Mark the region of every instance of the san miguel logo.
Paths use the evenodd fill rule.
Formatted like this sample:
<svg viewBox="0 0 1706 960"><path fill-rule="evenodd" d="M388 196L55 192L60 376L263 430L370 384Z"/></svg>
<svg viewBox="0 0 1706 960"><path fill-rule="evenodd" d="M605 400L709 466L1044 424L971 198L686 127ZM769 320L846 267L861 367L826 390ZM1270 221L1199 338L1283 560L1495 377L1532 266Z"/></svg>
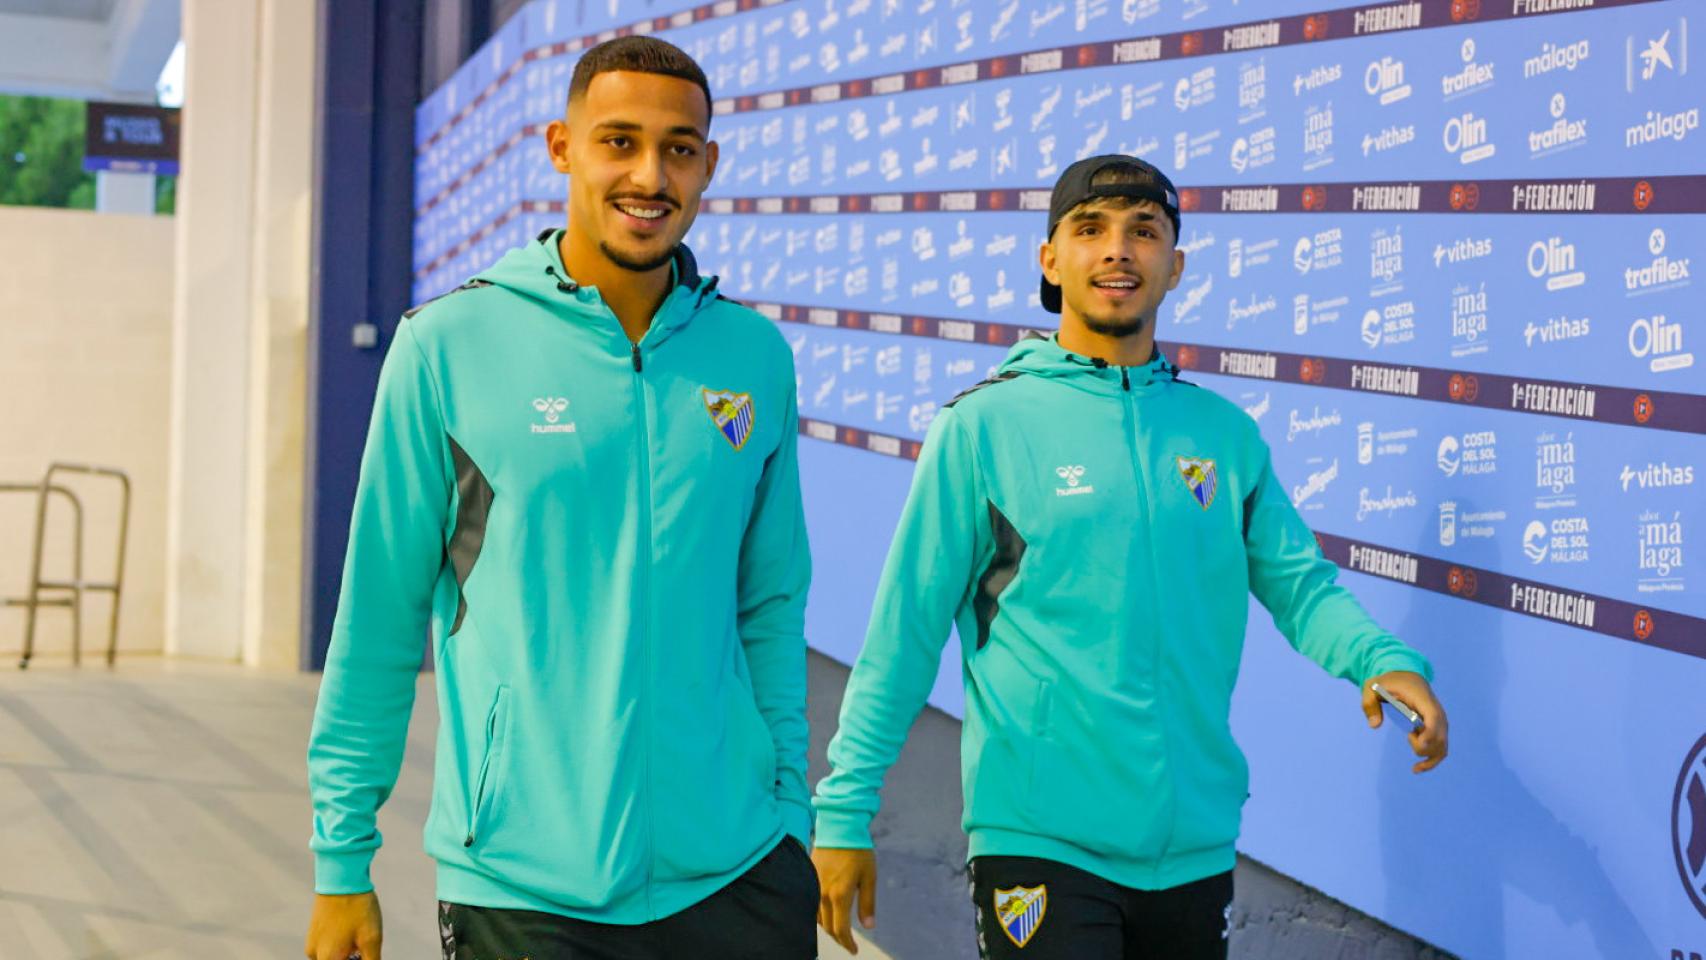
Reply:
<svg viewBox="0 0 1706 960"><path fill-rule="evenodd" d="M1327 203L1327 190L1325 186L1308 186L1303 189L1301 196L1301 204L1304 211L1309 212L1318 212L1326 209Z"/></svg>
<svg viewBox="0 0 1706 960"><path fill-rule="evenodd" d="M1317 358L1305 358L1300 361L1299 374L1300 380L1305 383L1320 384L1324 381L1326 374L1326 364L1324 360Z"/></svg>
<svg viewBox="0 0 1706 960"><path fill-rule="evenodd" d="M1478 378L1473 375L1453 374L1448 381L1448 395L1451 400L1461 402L1472 402L1478 397Z"/></svg>
<svg viewBox="0 0 1706 960"><path fill-rule="evenodd" d="M1706 918L1706 735L1694 744L1683 765L1673 794L1672 825L1673 851L1679 874L1690 900L1702 916Z"/></svg>
<svg viewBox="0 0 1706 960"><path fill-rule="evenodd" d="M1330 20L1329 15L1323 13L1309 16L1305 18L1303 26L1303 33L1305 41L1313 41L1325 39L1328 35L1330 30Z"/></svg>
<svg viewBox="0 0 1706 960"><path fill-rule="evenodd" d="M1452 0L1450 10L1451 21L1455 23L1478 20L1481 12L1480 6L1480 0Z"/></svg>
<svg viewBox="0 0 1706 960"><path fill-rule="evenodd" d="M1479 189L1478 184L1472 183L1468 184L1454 183L1449 191L1449 201L1452 211L1473 211L1478 207L1479 197Z"/></svg>

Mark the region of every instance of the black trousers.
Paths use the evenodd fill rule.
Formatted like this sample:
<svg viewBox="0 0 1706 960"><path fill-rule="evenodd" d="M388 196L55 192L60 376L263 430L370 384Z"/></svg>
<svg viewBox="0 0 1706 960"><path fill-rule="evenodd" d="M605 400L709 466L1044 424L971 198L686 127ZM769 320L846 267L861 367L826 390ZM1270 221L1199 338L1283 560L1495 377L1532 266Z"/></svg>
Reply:
<svg viewBox="0 0 1706 960"><path fill-rule="evenodd" d="M1120 886L1096 875L1053 861L1027 857L983 856L971 861L971 893L975 903L980 956L985 960L1226 960L1234 880L1230 872L1165 890L1145 891Z"/></svg>
<svg viewBox="0 0 1706 960"><path fill-rule="evenodd" d="M541 912L485 908L440 902L440 930L444 960L672 960L677 957L710 960L815 960L817 955L816 914L819 897L817 875L808 855L798 842L789 836L738 879L704 900L670 917L639 925L600 924Z"/></svg>

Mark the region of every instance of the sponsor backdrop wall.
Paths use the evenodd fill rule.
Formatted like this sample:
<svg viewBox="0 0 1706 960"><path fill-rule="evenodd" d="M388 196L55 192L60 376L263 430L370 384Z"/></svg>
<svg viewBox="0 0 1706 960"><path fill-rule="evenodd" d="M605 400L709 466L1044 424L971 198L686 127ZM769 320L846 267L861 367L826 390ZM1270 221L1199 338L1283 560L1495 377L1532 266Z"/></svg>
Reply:
<svg viewBox="0 0 1706 960"><path fill-rule="evenodd" d="M1433 657L1453 719L1453 758L1434 775L1413 779L1400 735L1363 727L1354 692L1293 653L1256 608L1233 723L1253 766L1243 850L1364 910L1466 957L1693 957L1706 951L1706 579L1694 557L1706 512L1706 369L1695 362L1706 264L1706 73L1690 36L1706 20L1698 3L1571 0L1431 0L1336 8L1324 0L726 0L718 3L535 0L418 109L416 299L437 295L563 217L564 182L549 168L538 135L559 112L578 51L616 33L653 32L689 50L711 75L723 166L689 242L724 291L774 318L796 352L803 468L818 573L809 609L812 644L850 663L921 438L940 404L986 376L1024 329L1053 326L1035 292L1048 186L1068 162L1099 151L1144 155L1172 172L1182 189L1187 276L1163 306L1158 333L1187 378L1236 400L1262 425L1280 476L1349 584L1384 622ZM959 713L958 647L950 642L932 702ZM1155 597L1155 611L1189 644L1194 614ZM1057 485L1056 464L1037 464L1037 483Z"/></svg>

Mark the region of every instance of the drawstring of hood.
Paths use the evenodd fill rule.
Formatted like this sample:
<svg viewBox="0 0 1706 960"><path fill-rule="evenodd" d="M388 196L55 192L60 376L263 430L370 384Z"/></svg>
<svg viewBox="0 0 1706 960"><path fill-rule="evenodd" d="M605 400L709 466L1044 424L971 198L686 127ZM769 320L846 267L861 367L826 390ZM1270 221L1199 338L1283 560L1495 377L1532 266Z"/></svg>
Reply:
<svg viewBox="0 0 1706 960"><path fill-rule="evenodd" d="M553 313L566 320L617 330L597 288L583 285L570 277L559 252L560 227L543 231L534 241L509 251L499 261L476 278L482 281L507 288L547 306ZM701 277L691 250L684 244L676 246L671 263L671 286L655 314L645 340L649 352L686 325L716 297L717 277ZM629 343L623 334L623 343L632 349L632 361L637 371L642 367L638 345Z"/></svg>
<svg viewBox="0 0 1706 960"><path fill-rule="evenodd" d="M1103 359L1078 355L1060 346L1057 335L1032 334L1015 345L999 368L998 374L1024 374L1054 378L1077 388L1100 393L1119 393L1142 392L1156 386L1176 381L1179 368L1167 360L1157 347L1148 363L1140 366L1116 366Z"/></svg>

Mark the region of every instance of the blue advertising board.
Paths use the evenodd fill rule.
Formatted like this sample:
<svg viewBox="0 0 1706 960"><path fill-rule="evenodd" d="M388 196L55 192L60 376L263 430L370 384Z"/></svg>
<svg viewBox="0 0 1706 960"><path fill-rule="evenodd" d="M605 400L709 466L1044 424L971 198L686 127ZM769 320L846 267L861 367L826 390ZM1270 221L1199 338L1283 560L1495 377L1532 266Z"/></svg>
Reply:
<svg viewBox="0 0 1706 960"><path fill-rule="evenodd" d="M1253 771L1241 850L1360 909L1465 957L1694 957L1706 949L1706 581L1688 565L1706 517L1706 370L1693 353L1706 321L1692 261L1706 257L1706 83L1688 45L1702 8L1685 0L1420 0L1342 7L1291 0L759 0L634 4L535 0L418 109L416 299L438 295L564 216L565 185L540 146L580 51L616 34L655 33L693 54L710 77L722 163L688 242L722 291L774 319L794 349L802 420L801 461L817 573L807 618L812 646L845 663L857 656L876 580L924 432L942 403L987 375L1024 331L1053 327L1036 294L1048 188L1066 163L1099 152L1145 156L1181 186L1186 277L1162 306L1157 336L1187 378L1237 401L1262 427L1277 472L1343 577L1379 620L1432 657L1453 723L1453 757L1434 774L1412 778L1403 738L1364 726L1355 689L1320 674L1255 609L1232 723ZM930 702L956 716L963 706L957 645L950 643ZM1157 613L1188 626L1194 614L1156 598Z"/></svg>

